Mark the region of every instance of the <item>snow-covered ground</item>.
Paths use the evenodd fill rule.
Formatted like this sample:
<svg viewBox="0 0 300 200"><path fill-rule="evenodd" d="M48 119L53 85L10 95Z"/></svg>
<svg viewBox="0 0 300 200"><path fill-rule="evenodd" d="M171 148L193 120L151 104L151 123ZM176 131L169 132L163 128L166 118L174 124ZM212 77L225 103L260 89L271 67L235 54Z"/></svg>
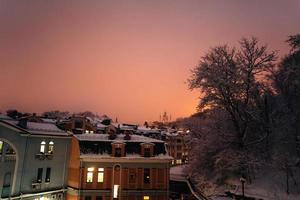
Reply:
<svg viewBox="0 0 300 200"><path fill-rule="evenodd" d="M186 180L186 176L187 176L184 172L185 165L178 165L180 166L175 166L170 168L170 178L171 180L180 181L184 181Z"/></svg>
<svg viewBox="0 0 300 200"><path fill-rule="evenodd" d="M256 199L273 200L300 200L300 184L295 185L291 178L289 183L290 189L290 194L286 194L286 178L284 172L280 171L266 170L256 175L256 180L253 180L252 184L245 184L245 195L251 197L255 197ZM237 180L232 180L230 184L238 186L235 189L229 190L237 194L242 194L242 188L241 183ZM230 198L220 197L215 196L211 198L214 200L224 200ZM219 191L229 191L224 187L220 188L219 187Z"/></svg>

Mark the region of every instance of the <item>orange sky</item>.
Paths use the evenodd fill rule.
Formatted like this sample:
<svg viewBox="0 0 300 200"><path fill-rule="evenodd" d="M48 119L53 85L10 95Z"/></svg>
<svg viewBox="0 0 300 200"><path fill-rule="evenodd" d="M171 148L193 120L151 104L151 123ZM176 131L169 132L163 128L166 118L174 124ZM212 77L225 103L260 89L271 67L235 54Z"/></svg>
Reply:
<svg viewBox="0 0 300 200"><path fill-rule="evenodd" d="M199 93L189 91L185 82L189 75L189 70L196 65L201 56L212 46L226 43L236 45L236 41L243 36L256 36L264 43L268 43L270 48L280 50L281 55L289 50L284 42L288 35L299 33L300 5L300 0L228 0L224 1L202 0L151 0L103 1L99 0L71 1L29 1L0 0L0 111L4 112L9 108L14 108L26 112L39 112L56 109L74 112L89 110L102 114L106 114L123 122L141 123L145 120L149 121L158 120L161 112L166 111L172 114L173 119L179 117L188 116L194 112L198 101Z"/></svg>

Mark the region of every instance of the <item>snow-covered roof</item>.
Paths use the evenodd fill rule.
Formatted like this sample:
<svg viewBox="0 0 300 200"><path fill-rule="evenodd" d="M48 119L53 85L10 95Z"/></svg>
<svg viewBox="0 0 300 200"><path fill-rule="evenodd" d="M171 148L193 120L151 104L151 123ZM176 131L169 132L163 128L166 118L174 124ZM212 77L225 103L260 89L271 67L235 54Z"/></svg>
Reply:
<svg viewBox="0 0 300 200"><path fill-rule="evenodd" d="M4 114L0 114L0 119L3 120L10 120L13 119L8 116Z"/></svg>
<svg viewBox="0 0 300 200"><path fill-rule="evenodd" d="M55 124L57 121L56 119L44 118L40 118L44 121L42 122L49 123Z"/></svg>
<svg viewBox="0 0 300 200"><path fill-rule="evenodd" d="M140 126L137 128L137 132L146 132L144 133L151 132L158 132L156 133L160 132L160 130L155 128L156 129L149 128L148 126L148 128L144 126Z"/></svg>
<svg viewBox="0 0 300 200"><path fill-rule="evenodd" d="M24 129L33 134L44 135L54 135L65 136L69 135L68 133L58 128L55 124L51 123L30 122L27 122L27 127L28 128ZM9 119L11 120L2 120L14 126L17 126L18 122L17 120L13 120Z"/></svg>
<svg viewBox="0 0 300 200"><path fill-rule="evenodd" d="M174 158L172 157L167 154L161 154L151 157L146 157L139 155L141 154L134 153L132 154L125 154L127 155L123 157L119 157L119 159L129 159L127 160L134 159L148 159L146 160L153 159L161 159L165 160L166 159L170 160ZM101 153L103 154L84 154L80 155L80 158L98 159L108 158L112 158L112 157L110 154L106 153ZM117 157L113 157L115 159Z"/></svg>
<svg viewBox="0 0 300 200"><path fill-rule="evenodd" d="M125 134L118 134L116 139L113 140L109 139L109 134L76 134L78 135L74 135L78 140L83 141L102 141L121 142L132 142L151 143L164 143L164 141L147 137L138 135L131 135L130 134L131 138L130 140L124 140L124 138Z"/></svg>
<svg viewBox="0 0 300 200"><path fill-rule="evenodd" d="M100 123L96 123L98 124L96 125L98 129L104 129L108 126Z"/></svg>

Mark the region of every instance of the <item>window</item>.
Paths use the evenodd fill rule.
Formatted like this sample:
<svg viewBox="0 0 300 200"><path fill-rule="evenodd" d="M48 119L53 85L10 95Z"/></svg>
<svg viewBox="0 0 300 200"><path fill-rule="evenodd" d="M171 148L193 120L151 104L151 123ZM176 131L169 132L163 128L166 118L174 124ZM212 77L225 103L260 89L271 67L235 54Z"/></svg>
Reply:
<svg viewBox="0 0 300 200"><path fill-rule="evenodd" d="M44 141L42 141L40 147L40 153L45 153L45 148L46 142Z"/></svg>
<svg viewBox="0 0 300 200"><path fill-rule="evenodd" d="M181 159L177 159L176 162L176 164L182 164L182 160Z"/></svg>
<svg viewBox="0 0 300 200"><path fill-rule="evenodd" d="M103 199L102 196L96 196L96 200L102 200Z"/></svg>
<svg viewBox="0 0 300 200"><path fill-rule="evenodd" d="M88 168L87 171L88 171L87 174L87 182L90 183L88 182L93 182L93 174L94 168L90 167L92 168Z"/></svg>
<svg viewBox="0 0 300 200"><path fill-rule="evenodd" d="M99 183L103 183L104 179L104 168L98 168L98 178L97 182Z"/></svg>
<svg viewBox="0 0 300 200"><path fill-rule="evenodd" d="M50 182L51 170L51 168L47 168L46 171L46 175L45 182Z"/></svg>
<svg viewBox="0 0 300 200"><path fill-rule="evenodd" d="M150 157L151 156L150 149L151 148L147 147L145 148L144 149L144 157Z"/></svg>
<svg viewBox="0 0 300 200"><path fill-rule="evenodd" d="M165 170L163 169L159 169L161 168L157 169L158 170L157 183L163 183L165 179Z"/></svg>
<svg viewBox="0 0 300 200"><path fill-rule="evenodd" d="M3 141L0 141L0 154L2 154L3 145Z"/></svg>
<svg viewBox="0 0 300 200"><path fill-rule="evenodd" d="M177 153L177 158L181 158L182 157L182 153L178 152L180 153Z"/></svg>
<svg viewBox="0 0 300 200"><path fill-rule="evenodd" d="M43 168L38 168L37 177L37 182L40 183L42 182Z"/></svg>
<svg viewBox="0 0 300 200"><path fill-rule="evenodd" d="M145 196L144 195L143 200L150 200L150 197L149 196Z"/></svg>
<svg viewBox="0 0 300 200"><path fill-rule="evenodd" d="M135 183L136 181L136 173L135 169L129 169L129 183Z"/></svg>
<svg viewBox="0 0 300 200"><path fill-rule="evenodd" d="M11 184L11 174L12 173L8 172L7 173L6 172L4 176L3 187L9 187Z"/></svg>
<svg viewBox="0 0 300 200"><path fill-rule="evenodd" d="M114 185L113 192L113 198L118 198L118 193L119 185Z"/></svg>
<svg viewBox="0 0 300 200"><path fill-rule="evenodd" d="M51 141L50 140L48 148L48 152L49 154L53 154L54 147L54 143L55 142Z"/></svg>
<svg viewBox="0 0 300 200"><path fill-rule="evenodd" d="M83 122L80 120L76 120L74 125L76 130L76 128L82 128L83 126Z"/></svg>
<svg viewBox="0 0 300 200"><path fill-rule="evenodd" d="M11 154L9 155L15 154L15 153L14 149L10 146L7 146L6 153L7 154Z"/></svg>
<svg viewBox="0 0 300 200"><path fill-rule="evenodd" d="M148 183L146 184L150 183L150 169L149 168L145 168L144 171L144 183Z"/></svg>
<svg viewBox="0 0 300 200"><path fill-rule="evenodd" d="M115 150L115 157L121 157L121 148L120 147L116 147Z"/></svg>
<svg viewBox="0 0 300 200"><path fill-rule="evenodd" d="M92 200L91 196L85 196L85 200Z"/></svg>

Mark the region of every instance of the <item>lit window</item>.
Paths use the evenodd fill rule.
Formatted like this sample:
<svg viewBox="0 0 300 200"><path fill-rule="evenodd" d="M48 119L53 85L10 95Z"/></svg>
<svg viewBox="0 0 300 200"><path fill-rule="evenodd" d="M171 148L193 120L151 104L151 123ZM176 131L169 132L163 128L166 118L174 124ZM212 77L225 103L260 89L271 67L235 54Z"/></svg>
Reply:
<svg viewBox="0 0 300 200"><path fill-rule="evenodd" d="M51 154L52 154L54 149L54 142L52 141L49 142L48 153Z"/></svg>
<svg viewBox="0 0 300 200"><path fill-rule="evenodd" d="M177 159L179 160L176 160L176 164L182 164L182 160L181 159Z"/></svg>
<svg viewBox="0 0 300 200"><path fill-rule="evenodd" d="M119 185L114 185L113 196L113 198L118 198L118 193Z"/></svg>
<svg viewBox="0 0 300 200"><path fill-rule="evenodd" d="M104 168L98 168L98 178L97 182L99 183L103 183L104 179Z"/></svg>
<svg viewBox="0 0 300 200"><path fill-rule="evenodd" d="M0 140L0 154L2 154L3 144L2 140L1 142Z"/></svg>
<svg viewBox="0 0 300 200"><path fill-rule="evenodd" d="M87 182L93 182L93 174L94 168L88 168L87 171L88 171L87 174Z"/></svg>
<svg viewBox="0 0 300 200"><path fill-rule="evenodd" d="M45 147L46 143L47 142L43 141L41 143L40 149L40 153L45 153Z"/></svg>
<svg viewBox="0 0 300 200"><path fill-rule="evenodd" d="M144 195L143 200L150 200L150 197L149 196L145 196Z"/></svg>

